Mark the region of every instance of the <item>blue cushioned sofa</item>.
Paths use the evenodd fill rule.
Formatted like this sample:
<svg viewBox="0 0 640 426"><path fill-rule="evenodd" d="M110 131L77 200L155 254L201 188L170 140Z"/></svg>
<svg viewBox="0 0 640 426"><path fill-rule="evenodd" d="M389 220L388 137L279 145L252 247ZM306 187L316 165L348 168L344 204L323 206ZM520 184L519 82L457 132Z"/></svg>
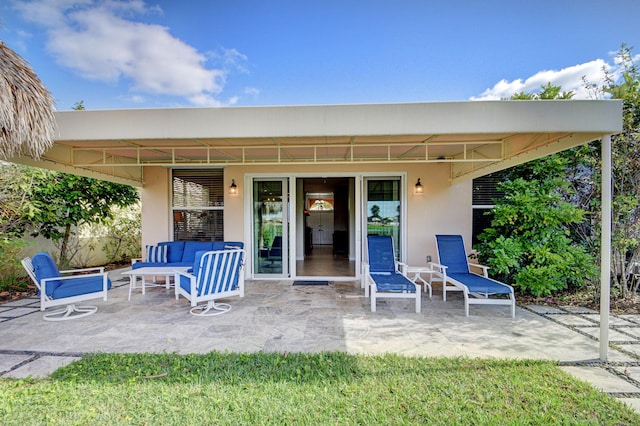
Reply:
<svg viewBox="0 0 640 426"><path fill-rule="evenodd" d="M172 241L168 242L160 242L156 246L167 246L167 263L140 261L135 261L132 265L132 269L136 269L144 267L193 267L197 252L223 250L231 247L244 248L244 243L235 241L217 241L213 242L191 241Z"/></svg>

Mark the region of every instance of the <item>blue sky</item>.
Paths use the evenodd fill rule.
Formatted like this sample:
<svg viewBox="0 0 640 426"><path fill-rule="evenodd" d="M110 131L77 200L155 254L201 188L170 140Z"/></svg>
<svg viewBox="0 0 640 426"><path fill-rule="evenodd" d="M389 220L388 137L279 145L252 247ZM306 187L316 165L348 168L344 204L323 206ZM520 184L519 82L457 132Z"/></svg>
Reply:
<svg viewBox="0 0 640 426"><path fill-rule="evenodd" d="M603 66L615 72L614 55L623 42L635 48L632 53L640 55L640 2L636 0L491 0L405 1L401 0L281 1L257 0L161 0L40 0L26 1L4 0L0 2L0 39L28 61L53 95L59 110L68 110L81 99L87 109L371 103L449 101L503 98L520 91L533 92L549 81L576 92L576 98L589 98L582 86L583 75L593 83L601 83Z"/></svg>

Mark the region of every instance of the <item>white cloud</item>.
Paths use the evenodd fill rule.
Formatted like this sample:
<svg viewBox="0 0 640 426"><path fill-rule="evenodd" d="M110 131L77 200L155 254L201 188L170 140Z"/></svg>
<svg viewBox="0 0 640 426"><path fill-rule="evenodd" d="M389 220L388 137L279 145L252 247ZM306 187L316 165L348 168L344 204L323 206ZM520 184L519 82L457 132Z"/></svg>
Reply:
<svg viewBox="0 0 640 426"><path fill-rule="evenodd" d="M127 96L121 97L128 102L140 104L146 102L146 98L142 96L138 95L130 95L132 96Z"/></svg>
<svg viewBox="0 0 640 426"><path fill-rule="evenodd" d="M247 75L250 72L246 66L247 56L241 53L236 48L228 49L222 48L217 51L208 53L210 59L221 65L224 69L231 70L236 70Z"/></svg>
<svg viewBox="0 0 640 426"><path fill-rule="evenodd" d="M549 70L541 71L523 81L522 79L518 79L511 81L503 79L490 88L485 90L480 96L471 98L471 100L498 100L508 98L515 94L520 92L533 93L540 91L541 87L549 83L560 86L564 92L574 91L574 95L573 99L590 99L592 95L585 86L584 79L591 84L602 85L604 81L605 70L611 70L611 65L601 59L597 59L592 61L558 70Z"/></svg>
<svg viewBox="0 0 640 426"><path fill-rule="evenodd" d="M259 96L260 92L261 91L257 88L253 87L245 87L243 91L244 93L245 94L254 98L256 98Z"/></svg>
<svg viewBox="0 0 640 426"><path fill-rule="evenodd" d="M195 105L204 106L219 105L218 95L222 92L230 64L241 70L241 62L247 60L245 56L233 49L224 50L222 56L224 64L217 68L207 66L208 57L193 47L170 34L169 29L163 26L138 22L132 19L143 14L162 13L158 7L148 7L143 0L37 0L29 2L16 2L16 9L20 11L24 18L45 27L48 37L47 48L59 64L69 68L84 78L109 82L124 82L128 84L131 92L182 97Z"/></svg>

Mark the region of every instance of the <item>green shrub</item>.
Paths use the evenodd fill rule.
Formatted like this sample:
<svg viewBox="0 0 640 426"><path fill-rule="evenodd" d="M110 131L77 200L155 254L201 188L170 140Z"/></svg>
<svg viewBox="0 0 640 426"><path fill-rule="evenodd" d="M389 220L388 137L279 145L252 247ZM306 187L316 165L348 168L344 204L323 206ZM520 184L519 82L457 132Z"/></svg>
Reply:
<svg viewBox="0 0 640 426"><path fill-rule="evenodd" d="M107 256L108 263L129 261L132 258L140 258L141 250L141 211L140 204L136 204L125 208L118 208L114 209L114 217L105 224L106 232L104 236L107 238L107 242L103 245L103 249Z"/></svg>
<svg viewBox="0 0 640 426"><path fill-rule="evenodd" d="M12 290L25 291L28 280L25 279L25 273L20 262L23 249L29 244L21 239L11 238L4 236L0 238L0 291L8 291Z"/></svg>
<svg viewBox="0 0 640 426"><path fill-rule="evenodd" d="M496 200L491 227L478 237L482 243L477 247L480 261L490 266L494 277L513 285L522 291L537 296L546 296L567 288L580 287L594 278L597 273L595 262L585 249L570 238L570 227L584 220L584 211L563 200L561 191L567 187L563 179L549 178L545 180L516 178L499 185L506 195L503 199Z"/></svg>

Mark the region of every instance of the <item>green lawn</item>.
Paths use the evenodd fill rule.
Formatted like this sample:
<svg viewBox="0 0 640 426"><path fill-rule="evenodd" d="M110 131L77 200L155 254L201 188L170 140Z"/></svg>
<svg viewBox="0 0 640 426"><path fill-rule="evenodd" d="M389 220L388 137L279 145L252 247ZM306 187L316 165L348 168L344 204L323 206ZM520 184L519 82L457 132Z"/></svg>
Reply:
<svg viewBox="0 0 640 426"><path fill-rule="evenodd" d="M396 356L355 356L342 353L300 354L239 354L214 352L206 355L96 354L58 370L51 378L40 380L0 379L0 425L60 424L68 425L163 424L209 425L214 424L339 424L474 424L553 425L562 424L625 425L640 424L640 417L622 403L565 373L552 362L536 361L474 360L463 358L416 358Z"/></svg>

